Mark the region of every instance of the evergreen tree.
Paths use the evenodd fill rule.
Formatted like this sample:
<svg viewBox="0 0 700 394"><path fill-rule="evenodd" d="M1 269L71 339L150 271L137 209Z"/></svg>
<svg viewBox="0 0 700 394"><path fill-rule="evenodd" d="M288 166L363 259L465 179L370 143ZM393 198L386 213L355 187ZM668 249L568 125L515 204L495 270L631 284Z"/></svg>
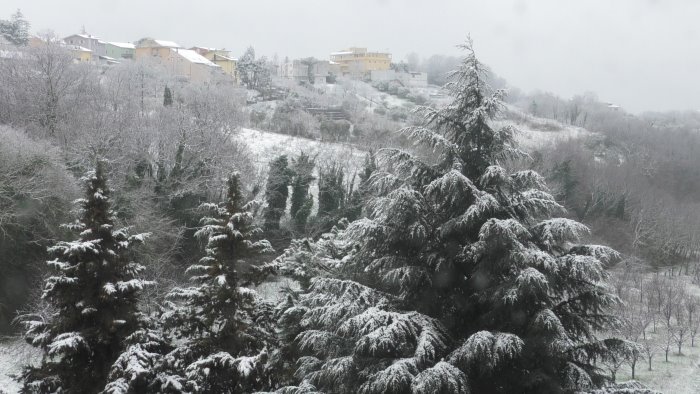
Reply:
<svg viewBox="0 0 700 394"><path fill-rule="evenodd" d="M357 190L351 191L349 194L349 200L345 208L344 217L351 221L357 219L362 215L362 211L365 204L370 196L370 185L369 181L371 177L378 168L374 151L371 150L365 157L363 167L359 175L359 182Z"/></svg>
<svg viewBox="0 0 700 394"><path fill-rule="evenodd" d="M262 231L253 224L253 218L250 213L251 203L244 204L238 175L233 175L229 178L226 200L223 204L204 204L203 209L208 209L213 216L203 219L203 228L197 231L197 236L206 242L206 256L186 270L198 285L187 288L176 288L167 297L174 302L164 316L167 330L177 338L179 345L165 357L163 372L159 376L162 392L228 393L250 392L272 385L273 376L264 373L269 364L268 359L275 346L275 337L270 306L260 299L254 291L245 286L257 281L259 270L251 264L253 258L272 251L269 241L257 239Z"/></svg>
<svg viewBox="0 0 700 394"><path fill-rule="evenodd" d="M552 170L552 174L551 179L559 183L561 190L558 197L568 202L574 196L576 188L578 184L571 164L571 160L566 160L555 164Z"/></svg>
<svg viewBox="0 0 700 394"><path fill-rule="evenodd" d="M293 167L294 177L292 183L292 189L290 213L295 229L300 232L304 232L309 215L313 206L313 199L309 192L310 183L314 180L313 173L315 165L315 161L306 154L302 152L293 162Z"/></svg>
<svg viewBox="0 0 700 394"><path fill-rule="evenodd" d="M342 207L344 202L345 192L343 181L344 176L343 169L336 163L321 169L319 175L319 179L318 216L329 216L333 215Z"/></svg>
<svg viewBox="0 0 700 394"><path fill-rule="evenodd" d="M491 92L485 81L485 71L468 42L464 47L468 54L446 87L454 102L440 109L420 108L426 124L400 131L415 142L432 148L437 156L428 164L404 150L381 150L384 165L371 176L370 182L379 194L368 204L368 217L354 222L314 243L296 241L275 264L281 272L301 277L302 292L292 295L282 307L279 321L289 354L297 356L296 378L300 385L292 392L365 393L513 393L571 392L593 388L606 380L606 374L596 364L628 345L622 340L597 338L595 333L616 323L608 308L619 301L605 285L606 268L620 257L611 248L595 245L578 245L588 228L570 219L550 217L564 211L548 191L541 176L530 170L509 173L500 164L523 153L513 147L513 128L494 129L490 124L501 108L502 91Z"/></svg>
<svg viewBox="0 0 700 394"><path fill-rule="evenodd" d="M113 214L110 208L110 196L103 162L98 162L95 171L83 179L85 186L85 198L78 201L81 211L81 219L67 227L79 233L78 240L58 243L48 251L55 258L47 263L57 272L46 280L42 297L52 305L55 311L48 321L29 321L26 337L30 343L43 349L43 357L39 367L27 367L22 376L24 383L23 392L62 392L71 393L98 392L105 387L108 371L121 352L125 338L133 334L140 324L137 303L138 293L147 283L137 278L143 267L129 258L132 245L143 242L144 234L129 236L125 229L115 230Z"/></svg>
<svg viewBox="0 0 700 394"><path fill-rule="evenodd" d="M279 229L280 220L285 213L288 196L288 188L291 182L292 172L288 166L288 159L286 155L281 155L270 163L265 198L267 205L264 215L265 220L264 225L265 230L275 230Z"/></svg>
<svg viewBox="0 0 700 394"><path fill-rule="evenodd" d="M0 34L11 43L18 46L26 46L29 41L29 32L30 24L24 17L21 11L18 9L15 14L12 15L10 21L0 20Z"/></svg>
<svg viewBox="0 0 700 394"><path fill-rule="evenodd" d="M164 356L174 349L166 340L157 316L152 316L147 323L124 340L125 349L111 367L108 377L108 382L102 394L161 393L168 392L178 393L182 388L177 376L173 376L163 373Z"/></svg>
<svg viewBox="0 0 700 394"><path fill-rule="evenodd" d="M164 89L164 100L163 105L167 107L167 106L171 106L173 103L173 99L171 90L167 85Z"/></svg>

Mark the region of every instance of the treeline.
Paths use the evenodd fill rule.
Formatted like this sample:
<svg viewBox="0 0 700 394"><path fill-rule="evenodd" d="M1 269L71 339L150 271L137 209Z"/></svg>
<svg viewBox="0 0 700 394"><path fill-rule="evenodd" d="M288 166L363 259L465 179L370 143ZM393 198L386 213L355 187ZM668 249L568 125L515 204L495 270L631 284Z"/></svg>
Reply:
<svg viewBox="0 0 700 394"><path fill-rule="evenodd" d="M579 138L560 141L535 153L536 161L534 168L544 173L557 190L557 196L577 219L591 226L601 238L627 254L643 258L654 268L681 267L687 273L694 268L689 265L698 259L700 248L700 217L698 211L700 200L700 160L696 153L700 147L700 135L697 128L697 116L690 113L632 115L601 102L592 94L577 96L567 101L550 94L537 93L532 95L523 95L513 102L535 115L553 119L565 124L584 128L596 134Z"/></svg>

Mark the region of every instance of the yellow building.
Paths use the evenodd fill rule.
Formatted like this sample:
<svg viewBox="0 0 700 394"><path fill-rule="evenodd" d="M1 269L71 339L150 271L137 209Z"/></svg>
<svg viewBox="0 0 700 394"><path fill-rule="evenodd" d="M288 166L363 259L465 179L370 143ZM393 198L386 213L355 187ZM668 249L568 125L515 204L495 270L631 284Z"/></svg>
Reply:
<svg viewBox="0 0 700 394"><path fill-rule="evenodd" d="M151 39L153 38L143 38L137 42L134 51L134 59L136 60L148 58L158 58L166 60L172 56L172 49L177 48L181 48L177 43L170 41Z"/></svg>
<svg viewBox="0 0 700 394"><path fill-rule="evenodd" d="M369 52L366 48L352 47L348 49L330 54L331 64L336 64L341 75L350 75L354 77L366 77L371 71L384 70L389 70L391 63L391 54L384 52Z"/></svg>
<svg viewBox="0 0 700 394"><path fill-rule="evenodd" d="M220 67L223 73L231 77L237 84L239 81L237 67L237 59L230 56L230 51L224 49L220 49L203 47L194 47L190 49L196 52Z"/></svg>
<svg viewBox="0 0 700 394"><path fill-rule="evenodd" d="M93 62L93 52L89 49L81 46L73 45L68 45L67 47L70 51L73 56L75 61L80 63L85 62Z"/></svg>
<svg viewBox="0 0 700 394"><path fill-rule="evenodd" d="M46 41L34 35L33 35L29 37L29 41L28 44L30 48L38 48L46 44Z"/></svg>

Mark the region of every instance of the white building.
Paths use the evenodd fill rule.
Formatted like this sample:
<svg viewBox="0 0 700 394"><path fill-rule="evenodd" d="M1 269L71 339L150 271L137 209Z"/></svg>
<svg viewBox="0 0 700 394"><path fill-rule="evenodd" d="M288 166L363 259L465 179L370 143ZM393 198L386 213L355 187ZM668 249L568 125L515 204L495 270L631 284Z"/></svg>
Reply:
<svg viewBox="0 0 700 394"><path fill-rule="evenodd" d="M372 82L388 82L395 81L406 87L418 88L427 87L427 73L423 72L398 72L394 70L372 70L370 74L370 78Z"/></svg>
<svg viewBox="0 0 700 394"><path fill-rule="evenodd" d="M304 81L309 82L309 64L303 60L294 60L292 61L283 62L280 66L279 73L281 77L292 79L299 81ZM330 65L329 61L323 60L316 60L312 66L312 71L313 83L326 83L326 80L330 73Z"/></svg>
<svg viewBox="0 0 700 394"><path fill-rule="evenodd" d="M65 44L78 47L82 47L88 49L92 52L95 61L99 56L105 56L106 54L105 42L100 40L99 38L86 33L82 33L80 34L75 34L64 38L63 40Z"/></svg>

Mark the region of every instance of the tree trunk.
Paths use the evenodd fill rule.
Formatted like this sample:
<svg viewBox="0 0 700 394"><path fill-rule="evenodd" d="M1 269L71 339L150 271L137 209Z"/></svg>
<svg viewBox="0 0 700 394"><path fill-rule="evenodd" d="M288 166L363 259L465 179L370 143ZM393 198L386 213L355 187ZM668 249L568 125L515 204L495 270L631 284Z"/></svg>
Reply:
<svg viewBox="0 0 700 394"><path fill-rule="evenodd" d="M631 367L632 377L631 375L632 379L635 379L635 374L636 360L632 363Z"/></svg>
<svg viewBox="0 0 700 394"><path fill-rule="evenodd" d="M667 348L666 347L665 354L665 361L667 362L669 361L668 358L669 349Z"/></svg>
<svg viewBox="0 0 700 394"><path fill-rule="evenodd" d="M649 365L649 371L653 370L652 369L652 357L650 357L652 356L648 357Z"/></svg>

